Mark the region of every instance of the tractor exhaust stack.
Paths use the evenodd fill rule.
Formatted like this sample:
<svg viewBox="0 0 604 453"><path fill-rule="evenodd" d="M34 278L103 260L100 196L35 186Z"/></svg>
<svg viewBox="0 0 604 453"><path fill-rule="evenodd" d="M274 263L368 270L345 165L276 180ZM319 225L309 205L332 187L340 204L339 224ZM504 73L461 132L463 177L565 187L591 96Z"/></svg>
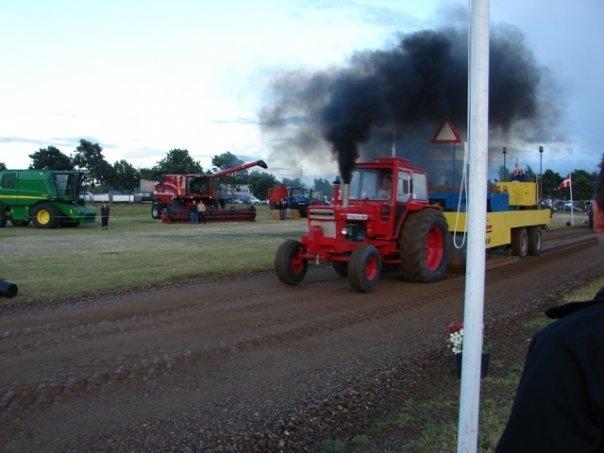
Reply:
<svg viewBox="0 0 604 453"><path fill-rule="evenodd" d="M340 187L342 187L341 192L342 192L341 196L342 202L342 206L346 209L349 205L349 183L345 183Z"/></svg>

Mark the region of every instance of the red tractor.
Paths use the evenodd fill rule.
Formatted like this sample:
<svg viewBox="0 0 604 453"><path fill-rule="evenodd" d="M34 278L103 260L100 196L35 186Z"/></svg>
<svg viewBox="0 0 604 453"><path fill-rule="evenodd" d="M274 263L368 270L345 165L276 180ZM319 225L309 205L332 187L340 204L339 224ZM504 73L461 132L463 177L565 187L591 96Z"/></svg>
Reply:
<svg viewBox="0 0 604 453"><path fill-rule="evenodd" d="M213 174L169 174L163 175L160 183L156 184L151 214L154 219L161 219L165 224L177 221L188 221L191 204L201 202L206 205L205 219L209 221L254 220L257 212L253 207L241 209L225 209L225 202L220 194L219 185L215 183L218 178L238 172L254 166L259 166L266 169L267 165L263 160L253 161L234 167L225 169Z"/></svg>
<svg viewBox="0 0 604 453"><path fill-rule="evenodd" d="M428 198L427 177L425 170L411 166L407 160L399 158L378 158L371 162L357 164L348 184L335 184L332 205L312 206L308 208L308 232L302 236L301 241L288 240L281 244L276 254L275 266L278 279L289 285L297 285L304 279L309 261L317 263L330 262L337 273L348 278L352 286L360 292L371 292L378 284L383 266L399 269L403 279L416 282L431 282L439 280L446 271L448 230L447 222L439 205L431 204Z"/></svg>

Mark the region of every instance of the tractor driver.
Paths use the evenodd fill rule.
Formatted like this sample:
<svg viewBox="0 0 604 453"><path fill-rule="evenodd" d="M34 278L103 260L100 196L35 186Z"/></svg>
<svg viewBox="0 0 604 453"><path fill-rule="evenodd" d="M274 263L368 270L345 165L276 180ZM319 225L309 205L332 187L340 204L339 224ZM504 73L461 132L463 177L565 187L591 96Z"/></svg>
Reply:
<svg viewBox="0 0 604 453"><path fill-rule="evenodd" d="M380 200L385 200L389 199L391 195L392 179L391 175L389 174L384 174L382 177L381 186L379 190L378 191L378 197L376 197Z"/></svg>

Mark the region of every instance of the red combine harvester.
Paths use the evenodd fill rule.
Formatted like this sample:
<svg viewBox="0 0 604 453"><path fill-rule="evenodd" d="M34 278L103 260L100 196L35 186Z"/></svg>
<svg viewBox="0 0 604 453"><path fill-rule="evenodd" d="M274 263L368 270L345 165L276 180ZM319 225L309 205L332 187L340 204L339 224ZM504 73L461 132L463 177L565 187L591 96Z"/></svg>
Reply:
<svg viewBox="0 0 604 453"><path fill-rule="evenodd" d="M302 236L301 241L289 240L281 244L276 254L275 265L278 278L287 285L297 285L304 279L309 261L317 263L331 262L337 273L348 278L352 286L360 292L371 292L379 281L383 265L398 268L404 280L419 282L431 282L439 280L446 270L448 229L446 220L439 205L431 204L428 199L427 176L425 170L411 166L407 160L399 158L379 158L371 162L357 164L350 180L350 184L334 185L332 205L308 208L308 232Z"/></svg>
<svg viewBox="0 0 604 453"><path fill-rule="evenodd" d="M224 209L225 203L220 195L220 191L215 182L218 178L238 172L256 166L266 169L267 165L264 161L258 160L222 170L213 174L167 174L162 176L161 182L155 185L154 199L151 214L154 219L162 219L163 223L180 222L187 222L189 218L189 210L192 203L198 204L200 201L206 205L206 211L205 216L207 221L236 221L255 220L256 212L254 207L236 209L232 208Z"/></svg>

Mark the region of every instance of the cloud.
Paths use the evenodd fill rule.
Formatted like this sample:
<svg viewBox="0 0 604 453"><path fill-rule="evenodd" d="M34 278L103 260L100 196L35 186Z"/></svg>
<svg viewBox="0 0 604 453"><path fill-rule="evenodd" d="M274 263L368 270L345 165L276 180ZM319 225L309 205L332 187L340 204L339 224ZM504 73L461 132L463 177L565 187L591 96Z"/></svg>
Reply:
<svg viewBox="0 0 604 453"><path fill-rule="evenodd" d="M103 143L103 141L95 137L89 136L77 136L75 137L51 137L50 140L58 142L63 142L59 145L66 146L72 146L77 147L81 139L91 142L100 144L102 148L112 149L114 148L118 148L118 146L114 144L108 143Z"/></svg>

